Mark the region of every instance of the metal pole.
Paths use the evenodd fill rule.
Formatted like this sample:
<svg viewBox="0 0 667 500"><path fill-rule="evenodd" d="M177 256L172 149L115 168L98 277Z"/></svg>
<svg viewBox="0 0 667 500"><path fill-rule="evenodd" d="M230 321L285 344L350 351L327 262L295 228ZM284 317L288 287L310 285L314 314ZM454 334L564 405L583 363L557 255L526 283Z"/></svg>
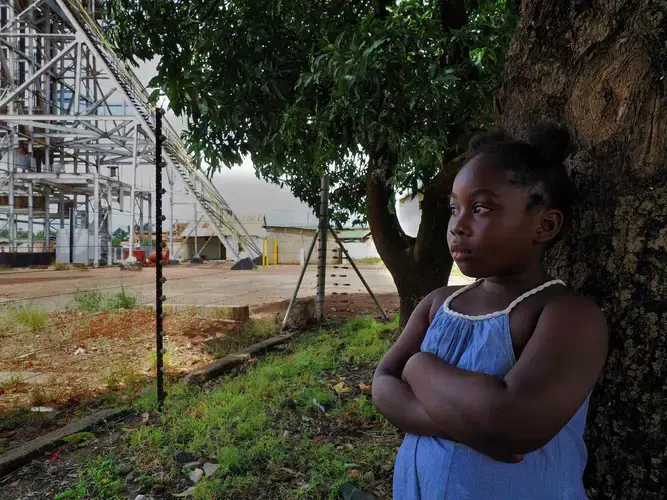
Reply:
<svg viewBox="0 0 667 500"><path fill-rule="evenodd" d="M342 242L338 237L334 230L329 225L329 230L345 255L353 269L359 277L368 292L381 312L384 319L388 321L390 319L382 307L377 298L360 272L356 265L354 261L347 251Z"/></svg>
<svg viewBox="0 0 667 500"><path fill-rule="evenodd" d="M113 266L113 237L112 214L112 206L113 200L112 185L109 179L107 186L107 203L108 207L107 212L107 227L108 237L107 262L107 266Z"/></svg>
<svg viewBox="0 0 667 500"><path fill-rule="evenodd" d="M302 267L300 275L292 297L288 306L282 325L283 331L286 327L292 309L295 302L301 285L304 277L318 238L319 228L315 233L310 245L306 258ZM268 241L267 244L268 247Z"/></svg>
<svg viewBox="0 0 667 500"><path fill-rule="evenodd" d="M131 222L130 243L128 259L131 263L134 259L134 256L135 244L134 245L136 221L135 223L136 201L137 168L137 161L138 145L137 147L138 125L136 121L134 125L133 142L133 163L134 171L130 197L131 199Z"/></svg>
<svg viewBox="0 0 667 500"><path fill-rule="evenodd" d="M60 216L60 229L64 229L65 225L64 219L65 215L65 194L62 190L59 194L59 202L60 208L59 206Z"/></svg>
<svg viewBox="0 0 667 500"><path fill-rule="evenodd" d="M166 298L163 294L163 282L166 281L163 277L163 264L161 252L164 247L162 240L162 224L163 220L162 209L162 170L165 164L162 160L162 119L163 111L159 108L156 113L156 172L156 218L156 292L156 358L157 374L156 379L157 391L158 409L162 411L165 397L164 387L163 344L163 302Z"/></svg>
<svg viewBox="0 0 667 500"><path fill-rule="evenodd" d="M316 312L317 320L320 324L325 319L325 296L326 274L327 243L328 217L328 204L329 188L328 177L324 175L321 182L321 199L319 219L319 227L318 231L319 237L318 262L317 283Z"/></svg>
<svg viewBox="0 0 667 500"><path fill-rule="evenodd" d="M101 250L99 228L100 230L100 204L99 173L94 173L94 189L93 212L94 255L93 267L95 268L99 267L100 256Z"/></svg>
<svg viewBox="0 0 667 500"><path fill-rule="evenodd" d="M172 176L168 176L170 187L170 194L169 198L170 206L170 219L169 242L169 247L171 259L175 259L176 257L174 253L174 225L175 221L174 216L174 200L173 193L174 187L173 176L172 172ZM156 190L160 188L156 186Z"/></svg>
<svg viewBox="0 0 667 500"><path fill-rule="evenodd" d="M194 221L195 225L194 230L194 246L195 252L194 257L199 257L198 242L198 221L197 206L196 201L193 206L194 206Z"/></svg>
<svg viewBox="0 0 667 500"><path fill-rule="evenodd" d="M144 193L142 192L139 198L139 246L140 250L144 243Z"/></svg>
<svg viewBox="0 0 667 500"><path fill-rule="evenodd" d="M33 234L34 230L33 223L34 214L33 197L33 193L34 185L33 181L29 181L28 186L28 241L29 251L31 254L34 250Z"/></svg>
<svg viewBox="0 0 667 500"><path fill-rule="evenodd" d="M147 254L149 257L152 250L152 234L153 230L152 219L152 193L149 192L148 197L148 249ZM157 257L157 251L156 254Z"/></svg>
<svg viewBox="0 0 667 500"><path fill-rule="evenodd" d="M14 178L15 167L13 162L16 161L14 157L14 149L13 134L10 134L9 153L9 163L8 168L9 178L8 182L9 196L9 246L10 252L16 251L15 210Z"/></svg>
<svg viewBox="0 0 667 500"><path fill-rule="evenodd" d="M76 194L69 211L70 215L69 240L69 263L72 264L74 263L74 257L73 253L74 247L74 236L75 218L76 198Z"/></svg>
<svg viewBox="0 0 667 500"><path fill-rule="evenodd" d="M50 200L51 188L47 186L44 191L45 200L44 205L45 212L44 227L44 252L50 252L50 206L49 204Z"/></svg>

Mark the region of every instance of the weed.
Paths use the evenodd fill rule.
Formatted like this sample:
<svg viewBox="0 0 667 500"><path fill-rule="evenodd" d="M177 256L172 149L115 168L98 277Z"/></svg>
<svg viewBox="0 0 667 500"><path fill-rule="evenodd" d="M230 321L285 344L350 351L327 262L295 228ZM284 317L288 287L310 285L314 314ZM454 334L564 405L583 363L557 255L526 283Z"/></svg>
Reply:
<svg viewBox="0 0 667 500"><path fill-rule="evenodd" d="M65 395L66 390L57 380L56 376L52 376L49 382L45 384L35 384L31 386L28 394L31 406L46 406L62 399Z"/></svg>
<svg viewBox="0 0 667 500"><path fill-rule="evenodd" d="M75 487L67 490L59 494L54 498L57 500L82 500L87 498L104 499L115 499L120 498L123 486L123 481L119 476L118 469L111 457L97 457L89 462L83 471L79 474L79 479Z"/></svg>
<svg viewBox="0 0 667 500"><path fill-rule="evenodd" d="M278 325L269 320L253 319L248 319L241 327L239 334L241 337L254 340L265 339L278 334L279 330Z"/></svg>
<svg viewBox="0 0 667 500"><path fill-rule="evenodd" d="M168 345L164 348L163 357L163 366L165 371L169 371L176 366L175 352L172 345ZM157 354L154 349L150 351L149 356L150 369L154 371L157 369Z"/></svg>
<svg viewBox="0 0 667 500"><path fill-rule="evenodd" d="M16 324L27 328L33 333L44 328L48 324L49 316L47 312L31 304L22 304L24 305L11 307L9 309L9 318L15 322Z"/></svg>
<svg viewBox="0 0 667 500"><path fill-rule="evenodd" d="M126 363L120 363L111 367L107 376L103 380L104 385L111 391L118 391L122 389L131 392L135 390L144 381L144 377L138 372L137 368Z"/></svg>
<svg viewBox="0 0 667 500"><path fill-rule="evenodd" d="M74 294L72 308L76 310L93 314L103 312L123 309L128 310L135 309L137 305L137 296L131 295L126 292L122 287L121 291L115 294L109 294L94 290L82 290L78 291Z"/></svg>
<svg viewBox="0 0 667 500"><path fill-rule="evenodd" d="M67 271L74 270L77 268L73 264L57 262L54 265L55 270L60 271Z"/></svg>

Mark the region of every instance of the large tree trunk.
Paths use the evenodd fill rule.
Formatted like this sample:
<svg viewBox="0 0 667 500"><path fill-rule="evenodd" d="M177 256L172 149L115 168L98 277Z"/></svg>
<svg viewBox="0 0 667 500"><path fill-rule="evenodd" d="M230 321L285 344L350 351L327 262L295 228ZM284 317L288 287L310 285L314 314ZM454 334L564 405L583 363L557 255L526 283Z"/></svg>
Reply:
<svg viewBox="0 0 667 500"><path fill-rule="evenodd" d="M450 192L455 171L453 167L444 169L425 192L422 204L422 217L417 238L412 238L406 235L400 225L394 209L395 201L394 194L388 187L388 180L393 170L394 157L387 146L370 155L366 185L368 221L378 253L392 275L400 297L400 324L404 326L418 303L433 290L446 285L451 271L452 260L447 247L446 234L448 219L447 198L445 194Z"/></svg>
<svg viewBox="0 0 667 500"><path fill-rule="evenodd" d="M550 255L551 272L602 305L610 326L610 352L602 380L594 392L588 422L589 467L585 479L593 498L664 499L667 485L667 205L667 48L667 6L650 0L618 0L614 2L583 2L576 0L523 1L523 17L507 57L506 83L497 101L499 124L518 137L525 137L528 127L543 118L566 122L574 136L576 150L567 162L581 198L567 236Z"/></svg>

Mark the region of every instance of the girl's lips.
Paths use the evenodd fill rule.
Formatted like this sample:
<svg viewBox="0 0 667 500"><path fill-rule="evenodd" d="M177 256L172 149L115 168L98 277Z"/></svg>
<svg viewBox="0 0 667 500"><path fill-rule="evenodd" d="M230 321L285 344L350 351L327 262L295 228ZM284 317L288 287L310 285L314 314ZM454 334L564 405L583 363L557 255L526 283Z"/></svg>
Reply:
<svg viewBox="0 0 667 500"><path fill-rule="evenodd" d="M469 259L471 255L471 251L464 247L455 244L450 247L451 254L454 261L464 261Z"/></svg>
<svg viewBox="0 0 667 500"><path fill-rule="evenodd" d="M469 252L459 251L452 251L451 253L453 260L458 262L467 260L471 257Z"/></svg>

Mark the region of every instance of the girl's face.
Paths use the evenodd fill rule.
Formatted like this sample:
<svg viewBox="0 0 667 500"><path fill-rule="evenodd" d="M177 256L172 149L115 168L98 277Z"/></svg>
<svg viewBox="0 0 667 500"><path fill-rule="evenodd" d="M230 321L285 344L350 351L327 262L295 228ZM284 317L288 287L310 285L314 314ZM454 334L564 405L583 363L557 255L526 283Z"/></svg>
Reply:
<svg viewBox="0 0 667 500"><path fill-rule="evenodd" d="M454 261L465 275L478 278L509 275L518 273L541 261L542 247L540 236L544 211L541 206L528 211L530 191L512 185L508 171L493 166L488 156L478 155L466 164L456 176L450 200L451 216L449 223L447 237L449 248Z"/></svg>

